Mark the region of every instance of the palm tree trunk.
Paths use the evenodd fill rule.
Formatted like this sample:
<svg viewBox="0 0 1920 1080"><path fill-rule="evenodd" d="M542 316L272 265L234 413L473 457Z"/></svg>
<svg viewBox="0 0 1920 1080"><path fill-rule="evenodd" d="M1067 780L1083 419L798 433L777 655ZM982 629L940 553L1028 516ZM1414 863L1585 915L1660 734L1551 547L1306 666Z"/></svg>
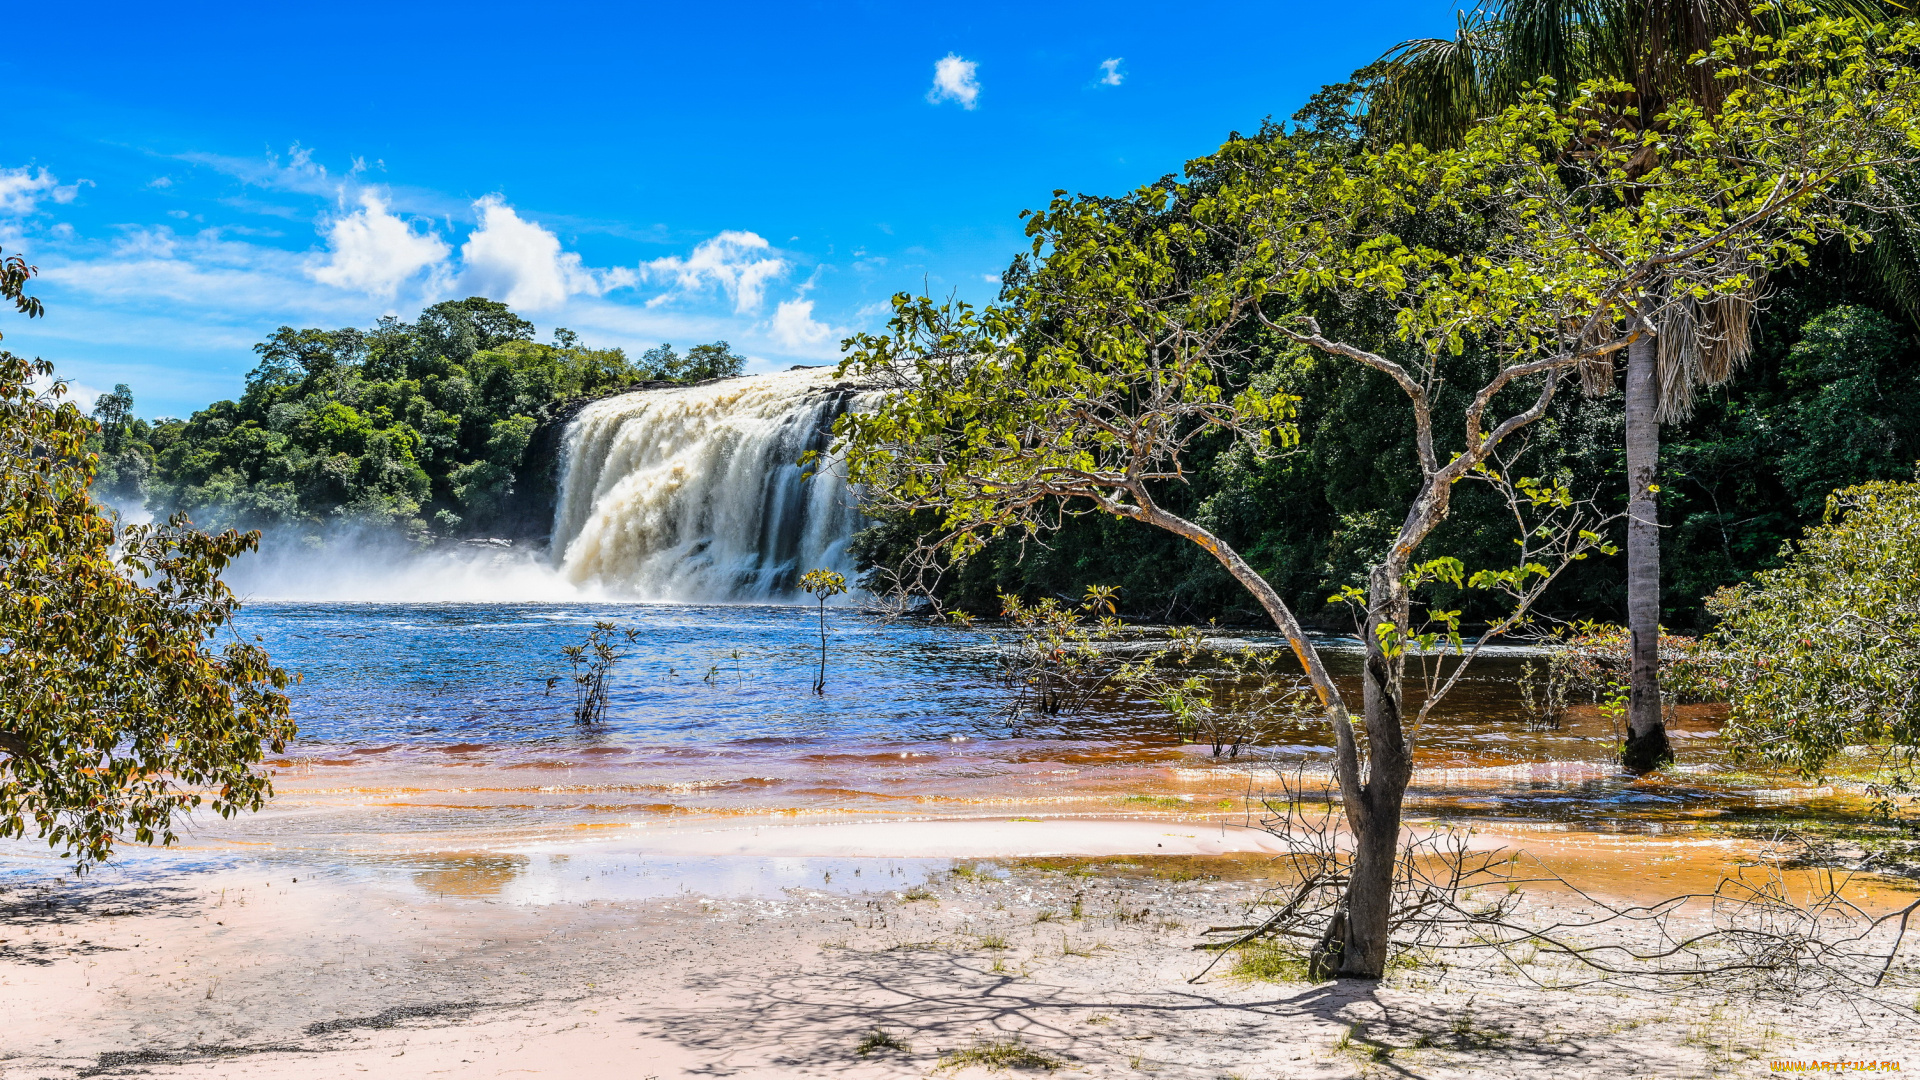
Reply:
<svg viewBox="0 0 1920 1080"><path fill-rule="evenodd" d="M1657 347L1653 334L1644 333L1628 347L1625 401L1626 463L1629 495L1627 533L1627 612L1630 635L1630 670L1627 730L1621 760L1624 767L1643 774L1673 759L1662 718L1658 649L1660 602L1660 546L1656 484L1659 450Z"/></svg>

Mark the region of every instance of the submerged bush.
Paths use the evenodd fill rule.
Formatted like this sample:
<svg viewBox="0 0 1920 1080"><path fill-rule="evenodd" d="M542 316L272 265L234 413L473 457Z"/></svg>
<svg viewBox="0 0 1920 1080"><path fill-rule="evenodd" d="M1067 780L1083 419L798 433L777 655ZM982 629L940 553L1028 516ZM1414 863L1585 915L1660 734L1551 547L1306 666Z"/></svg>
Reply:
<svg viewBox="0 0 1920 1080"><path fill-rule="evenodd" d="M1722 669L1729 683L1732 714L1726 733L1738 749L1761 761L1817 777L1848 746L1871 745L1887 769L1883 797L1911 790L1920 735L1920 482L1873 482L1837 491L1829 499L1824 523L1808 531L1804 539L1783 549L1785 564L1715 596L1710 607L1723 620L1713 637L1723 650Z"/></svg>

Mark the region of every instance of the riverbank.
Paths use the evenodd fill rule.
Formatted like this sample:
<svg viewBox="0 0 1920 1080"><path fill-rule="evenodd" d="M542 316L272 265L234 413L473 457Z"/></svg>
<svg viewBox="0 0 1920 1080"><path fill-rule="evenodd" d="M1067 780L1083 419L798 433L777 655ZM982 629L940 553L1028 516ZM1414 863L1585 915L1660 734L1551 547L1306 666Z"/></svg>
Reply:
<svg viewBox="0 0 1920 1080"><path fill-rule="evenodd" d="M1482 958L1462 966L1412 965L1376 987L1252 981L1230 975L1231 961L1193 984L1208 957L1191 949L1206 926L1235 922L1275 872L1258 830L1208 830L1174 821L993 822L962 831L915 827L746 825L698 830L645 854L611 848L436 855L402 864L303 866L277 859L190 863L160 855L80 884L15 873L0 900L0 1014L8 1017L0 1077L157 1076L741 1077L977 1075L994 1053L1054 1063L1061 1075L1193 1077L1504 1076L1757 1076L1771 1059L1898 1060L1920 1068L1920 1028L1837 1004L1757 1005L1700 994L1650 995L1603 987L1545 991ZM1724 846L1668 847L1639 837L1641 875L1607 874L1616 885L1665 894L1730 857ZM1568 868L1621 866L1607 837L1538 837ZM985 862L944 857L965 842L1000 850ZM1568 907L1568 898L1539 895L1537 918ZM1034 856L1076 836L1082 853Z"/></svg>

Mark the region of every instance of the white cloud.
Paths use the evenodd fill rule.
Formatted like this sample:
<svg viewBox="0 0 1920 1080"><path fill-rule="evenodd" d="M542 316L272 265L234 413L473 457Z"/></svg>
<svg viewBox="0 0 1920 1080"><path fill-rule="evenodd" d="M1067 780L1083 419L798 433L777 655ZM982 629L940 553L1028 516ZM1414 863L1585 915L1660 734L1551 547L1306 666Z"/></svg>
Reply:
<svg viewBox="0 0 1920 1080"><path fill-rule="evenodd" d="M797 298L779 303L772 321L771 331L774 339L790 350L800 351L826 340L832 332L831 326L812 319L813 301Z"/></svg>
<svg viewBox="0 0 1920 1080"><path fill-rule="evenodd" d="M157 303L183 306L188 309L274 311L296 307L308 310L364 307L364 300L337 305L304 295L313 290L304 282L304 256L270 247L222 238L218 229L208 229L185 237L161 226L129 232L113 245L107 256L43 266L42 278L101 300L148 305ZM60 317L61 308L50 311L49 319ZM329 290L328 300L345 299Z"/></svg>
<svg viewBox="0 0 1920 1080"><path fill-rule="evenodd" d="M28 387L36 393L45 393L53 389L56 382L64 384L61 392L56 396L57 400L71 402L83 412L90 413L99 397L106 393L93 385L63 378L57 372L53 378L35 377L29 381Z"/></svg>
<svg viewBox="0 0 1920 1080"><path fill-rule="evenodd" d="M422 233L389 211L381 198L370 192L362 192L360 209L332 221L326 232L330 251L325 261L312 263L308 272L317 281L343 289L355 290L379 298L392 299L399 287L421 271L442 265L452 249L430 229Z"/></svg>
<svg viewBox="0 0 1920 1080"><path fill-rule="evenodd" d="M170 227L161 226L155 228L133 230L122 236L114 245L114 255L121 258L134 258L173 259L180 240Z"/></svg>
<svg viewBox="0 0 1920 1080"><path fill-rule="evenodd" d="M763 302L766 283L784 274L788 268L786 261L774 254L768 241L753 232L728 230L698 244L686 259L670 256L654 260L645 266L649 276L672 280L676 292L693 294L716 284L732 299L736 313L747 313L758 309ZM657 304L675 295L670 291L651 302Z"/></svg>
<svg viewBox="0 0 1920 1080"><path fill-rule="evenodd" d="M240 177L224 196L183 195L184 176L172 176L168 197L146 222L66 235L40 257L50 317L8 331L8 345L43 352L86 381L86 408L101 387L123 380L136 387L146 408L182 415L210 400L234 395L253 360L248 347L272 326L364 325L383 311L403 316L451 295L487 294L542 322L573 327L594 344L643 349L661 341L731 340L757 372L830 358L847 329L818 316L839 307L787 287L795 259L753 231L719 231L665 258L612 269L586 265L567 237L598 226L519 211L498 194L478 201L365 182L359 164L328 168L298 147L291 153L245 162L191 154L187 159ZM55 204L74 200L79 189L36 167L0 171L0 230L33 228L42 238L53 237ZM231 213L221 200L247 200L245 215L281 211L289 223ZM658 244L655 230L626 230L615 234ZM645 292L627 296L616 290L645 281ZM289 226L284 236L258 225Z"/></svg>
<svg viewBox="0 0 1920 1080"><path fill-rule="evenodd" d="M936 105L947 100L955 101L968 111L975 108L980 89L976 76L977 62L963 59L956 54L950 53L936 63L933 87L928 91L927 100Z"/></svg>
<svg viewBox="0 0 1920 1080"><path fill-rule="evenodd" d="M336 195L341 189L340 181L332 177L324 165L313 160L313 151L296 143L290 149L285 163L275 154L269 152L262 158L240 158L201 152L190 152L177 155L175 159L209 167L251 185L273 190L328 196Z"/></svg>
<svg viewBox="0 0 1920 1080"><path fill-rule="evenodd" d="M1098 82L1103 85L1114 86L1121 85L1125 75L1119 70L1124 58L1115 57L1103 60L1099 66L1103 73Z"/></svg>
<svg viewBox="0 0 1920 1080"><path fill-rule="evenodd" d="M46 200L60 204L70 203L76 196L80 185L91 183L85 179L71 185L60 185L56 177L43 168L36 170L24 167L17 169L0 169L0 216L23 217L36 211L40 202Z"/></svg>
<svg viewBox="0 0 1920 1080"><path fill-rule="evenodd" d="M532 311L550 310L563 304L573 294L597 295L635 282L634 272L618 268L598 274L584 267L578 253L564 252L557 236L536 222L524 220L496 194L475 202L481 223L461 248L464 269L462 289L498 299L512 307Z"/></svg>
<svg viewBox="0 0 1920 1080"><path fill-rule="evenodd" d="M295 142L284 159L270 152L259 158L241 158L195 151L176 155L174 159L211 169L262 190L352 201L364 186L359 179L362 173L385 168L382 162L369 163L362 157L352 157L345 172L335 174L315 159L314 151ZM381 184L382 200L407 212L435 217L460 217L468 205L466 199L454 199L442 193L401 185ZM307 210L269 204L238 196L225 196L219 202L249 212L298 218L307 216Z"/></svg>

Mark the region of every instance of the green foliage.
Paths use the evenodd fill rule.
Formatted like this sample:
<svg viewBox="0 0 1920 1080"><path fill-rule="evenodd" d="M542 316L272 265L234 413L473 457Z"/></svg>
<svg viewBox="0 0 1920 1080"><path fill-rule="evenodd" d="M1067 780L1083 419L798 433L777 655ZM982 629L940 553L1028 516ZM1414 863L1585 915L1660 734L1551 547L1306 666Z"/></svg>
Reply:
<svg viewBox="0 0 1920 1080"><path fill-rule="evenodd" d="M1302 950L1285 941L1271 938L1260 938L1246 943L1235 950L1232 964L1228 971L1228 977L1244 982L1302 983L1313 981L1310 974L1308 958Z"/></svg>
<svg viewBox="0 0 1920 1080"><path fill-rule="evenodd" d="M134 400L130 387L118 383L112 393L99 396L91 415L99 430L88 446L96 452L97 462L93 489L95 496L111 503L137 505L143 500L154 454L151 442L152 426L132 414Z"/></svg>
<svg viewBox="0 0 1920 1080"><path fill-rule="evenodd" d="M604 719L610 698L609 683L612 670L620 656L615 639L616 625L606 621L596 621L583 645L563 646L561 652L571 668L571 679L575 692L574 716L577 723L587 725ZM627 645L638 639L638 631L626 628L623 632ZM557 679L549 679L549 690Z"/></svg>
<svg viewBox="0 0 1920 1080"><path fill-rule="evenodd" d="M1128 636L1123 624L1112 615L1117 589L1090 585L1081 604L1065 604L1047 596L1030 605L1010 594L1001 596L1001 613L1010 632L1006 639L991 633L987 639L996 646L1000 682L1009 693L1008 716L1017 727L1024 715L1050 719L1075 714L1127 667L1124 660L1104 647ZM949 618L960 625L971 627L972 618L960 612L951 612Z"/></svg>
<svg viewBox="0 0 1920 1080"><path fill-rule="evenodd" d="M848 586L844 576L838 572L824 569L815 569L807 572L800 578L799 587L817 600L819 607L819 629L821 644L821 658L813 688L815 694L823 694L827 654L827 642L824 612L826 602L832 597L846 593Z"/></svg>
<svg viewBox="0 0 1920 1080"><path fill-rule="evenodd" d="M258 534L205 534L186 527L183 519L121 529L91 495L95 461L87 446L103 433L77 409L32 392L28 380L51 376L51 365L0 353L0 756L0 837L39 836L83 868L109 857L117 840L129 836L138 843L172 844L178 816L204 804L224 817L262 806L272 786L257 764L295 734L284 690L289 680L260 647L232 631L238 602L218 576L233 558L254 548Z"/></svg>
<svg viewBox="0 0 1920 1080"><path fill-rule="evenodd" d="M1802 248L1807 266L1786 265L1771 275L1750 365L1722 392L1700 401L1693 418L1671 426L1663 450L1663 514L1670 538L1664 558L1665 624L1692 629L1706 625L1700 598L1776 561L1781 543L1817 519L1826 492L1838 484L1897 477L1920 452L1920 412L1904 406L1920 389L1920 348L1876 309L1898 309L1862 267L1857 234ZM1364 581L1365 568L1390 542L1406 494L1418 480L1413 426L1378 421L1399 392L1374 372L1285 349L1280 343L1243 340L1246 369L1271 392L1293 396L1300 446L1291 454L1248 454L1221 439L1194 442L1180 480L1149 485L1157 502L1230 542L1296 609L1329 623L1324 597ZM1001 595L1076 595L1090 582L1124 585L1129 613L1154 619L1258 621L1260 614L1209 555L1181 539L1092 516L1063 520L1043 547L1001 539L940 581L941 606L991 613ZM1535 427L1525 471L1541 477L1564 476L1575 491L1615 491L1620 485L1620 418L1617 398L1593 400L1562 394ZM1431 541L1474 567L1496 566L1511 537L1511 521L1493 492L1461 485L1451 516ZM1568 570L1547 598L1548 611L1565 618L1621 619L1622 569L1617 559L1591 559ZM1398 326L1377 303L1320 301L1306 305L1333 336L1391 355ZM895 565L937 522L885 518L855 546L866 564ZM1467 251L1479 240L1470 218L1425 214L1400 221L1396 235L1441 251ZM1315 128L1287 137L1272 128L1242 142L1253 155L1257 144L1333 146L1357 154L1359 140L1318 118ZM1485 362L1470 342L1453 378L1434 393L1435 413L1463 409L1467 378L1484 378ZM1468 594L1456 603L1469 623L1497 616L1491 598ZM1202 163L1187 189L1203 193L1220 178ZM1806 378L1823 355L1826 375ZM1023 263L1005 276L1018 282Z"/></svg>
<svg viewBox="0 0 1920 1080"><path fill-rule="evenodd" d="M863 1058L879 1050L891 1050L903 1053L911 1053L911 1047L908 1042L882 1028L875 1027L864 1036L856 1046L856 1053Z"/></svg>
<svg viewBox="0 0 1920 1080"><path fill-rule="evenodd" d="M697 382L740 375L744 365L744 358L732 352L728 342L722 341L691 347L685 356L676 353L671 345L664 343L642 354L641 367L647 379L680 382Z"/></svg>
<svg viewBox="0 0 1920 1080"><path fill-rule="evenodd" d="M1798 510L1817 513L1830 492L1852 480L1888 480L1905 478L1920 452L1920 369L1911 364L1911 338L1884 315L1857 307L1841 305L1811 319L1788 354L1782 375L1794 402L1780 411L1776 423L1799 436L1782 448L1781 479L1795 495Z"/></svg>
<svg viewBox="0 0 1920 1080"><path fill-rule="evenodd" d="M102 443L104 494L130 502L146 496L156 509L189 511L197 520L307 531L340 521L392 528L419 539L431 531L476 533L547 520L551 454L538 458L537 437L580 401L650 380L690 380L738 374L743 361L723 342L694 347L684 359L663 344L634 365L620 349L592 349L561 328L550 346L533 341L534 326L497 302L476 297L433 305L412 325L387 317L370 330L279 329L254 348L260 359L238 401L216 402L185 421L131 422L118 447ZM103 399L102 430L119 407Z"/></svg>
<svg viewBox="0 0 1920 1080"><path fill-rule="evenodd" d="M16 254L0 256L0 298L11 302L17 312L30 318L39 317L43 312L43 306L40 300L26 291L31 278L37 274L37 267L28 264L22 255Z"/></svg>
<svg viewBox="0 0 1920 1080"><path fill-rule="evenodd" d="M1065 604L1048 597L1028 605L1012 594L1001 597L1006 630L988 632L1001 666L1000 681L1009 693L1008 716L1017 727L1025 719L1058 721L1073 716L1102 692L1150 704L1177 735L1210 745L1214 757L1236 757L1284 718L1295 718L1309 711L1309 698L1288 654L1273 650L1223 649L1209 642L1207 629L1170 627L1159 644L1114 617L1118 588L1090 585L1080 604ZM972 618L954 611L947 617L971 628Z"/></svg>
<svg viewBox="0 0 1920 1080"><path fill-rule="evenodd" d="M1902 329L1887 315L1864 304L1892 307L1835 251L1806 271L1776 282L1774 298L1762 318L1753 362L1728 385L1728 392L1703 401L1692 419L1664 440L1662 500L1671 537L1664 558L1665 621L1670 626L1704 627L1704 598L1755 571L1779 566L1782 545L1819 521L1832 490L1866 481L1904 479L1920 456L1920 413L1909 405L1920 398L1920 356L1911 329Z"/></svg>
<svg viewBox="0 0 1920 1080"><path fill-rule="evenodd" d="M979 1067L995 1072L1011 1069L1036 1069L1052 1072L1066 1063L1022 1042L1016 1037L1010 1036L999 1039L978 1040L971 1046L942 1053L934 1072Z"/></svg>
<svg viewBox="0 0 1920 1080"><path fill-rule="evenodd" d="M1599 708L1601 715L1615 725L1617 735L1624 740L1624 721L1630 678L1630 634L1625 627L1582 620L1546 637L1549 654L1541 665L1529 660L1523 665L1519 688L1532 726L1558 729L1570 700L1580 695ZM1707 641L1662 631L1658 645L1659 671L1664 701L1670 705L1687 701L1724 701L1728 685L1719 668L1720 657Z"/></svg>
<svg viewBox="0 0 1920 1080"><path fill-rule="evenodd" d="M1168 629L1169 644L1121 667L1114 677L1115 684L1157 704L1183 738L1207 744L1213 756L1236 758L1241 749L1251 746L1283 719L1300 719L1312 713L1311 698L1303 681L1294 673L1291 655L1277 650L1223 649L1212 646L1201 628Z"/></svg>
<svg viewBox="0 0 1920 1080"><path fill-rule="evenodd" d="M1722 620L1713 637L1724 653L1723 671L1731 686L1732 716L1725 733L1736 746L1762 761L1817 777L1849 746L1873 746L1890 769L1890 790L1911 790L1920 742L1920 557L1920 480L1857 485L1832 494L1824 523L1787 548L1783 565L1716 596L1710 606Z"/></svg>

